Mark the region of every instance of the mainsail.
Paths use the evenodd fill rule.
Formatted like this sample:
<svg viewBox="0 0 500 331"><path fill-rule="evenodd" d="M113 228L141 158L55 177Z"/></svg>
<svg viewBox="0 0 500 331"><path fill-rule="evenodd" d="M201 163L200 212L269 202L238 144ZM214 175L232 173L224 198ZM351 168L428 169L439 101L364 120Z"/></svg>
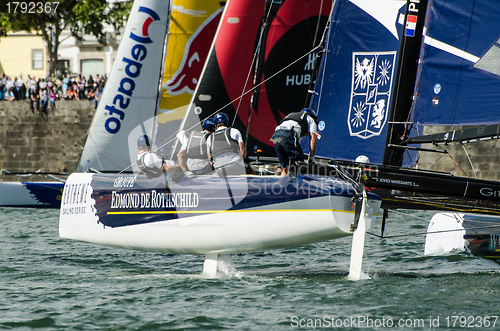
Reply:
<svg viewBox="0 0 500 331"><path fill-rule="evenodd" d="M335 3L324 52L316 83L315 95L312 100L311 107L318 112L320 122L321 139L318 143L316 155L322 157L354 161L360 154L366 155L374 163L382 163L382 159L388 125L387 121L395 79L398 51L400 47L400 39L403 28L406 1L393 1L379 0L375 1L343 0Z"/></svg>
<svg viewBox="0 0 500 331"><path fill-rule="evenodd" d="M500 72L498 64L500 59L500 22L497 15L490 15L500 10L500 3L493 1L474 1L460 0L451 2L443 0L429 0L428 11L425 23L424 39L419 69L419 78L416 86L412 112L414 123L420 126L439 125L480 125L500 123L500 100L497 96L500 85Z"/></svg>

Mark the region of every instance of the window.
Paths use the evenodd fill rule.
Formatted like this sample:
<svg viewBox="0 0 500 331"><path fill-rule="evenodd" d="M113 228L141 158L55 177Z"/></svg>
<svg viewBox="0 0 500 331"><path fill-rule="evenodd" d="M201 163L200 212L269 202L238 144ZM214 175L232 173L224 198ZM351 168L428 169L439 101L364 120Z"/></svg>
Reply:
<svg viewBox="0 0 500 331"><path fill-rule="evenodd" d="M85 60L81 60L81 75L87 78L90 74L91 75L95 78L97 74L102 75L105 73L104 68L104 63L102 59L83 59Z"/></svg>
<svg viewBox="0 0 500 331"><path fill-rule="evenodd" d="M33 69L43 69L43 50L32 50L32 63Z"/></svg>

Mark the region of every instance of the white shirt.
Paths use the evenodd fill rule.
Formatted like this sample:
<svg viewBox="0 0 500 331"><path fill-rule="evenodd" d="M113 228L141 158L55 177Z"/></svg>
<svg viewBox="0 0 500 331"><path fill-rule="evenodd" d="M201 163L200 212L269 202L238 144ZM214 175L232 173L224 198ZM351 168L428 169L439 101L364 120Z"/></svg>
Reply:
<svg viewBox="0 0 500 331"><path fill-rule="evenodd" d="M282 123L276 127L275 131L280 130L291 130L292 128L296 135L296 137L300 137L301 135L301 128L297 121L291 120L287 120ZM311 133L316 133L317 131L317 125L313 118L311 116L307 115L306 117L308 125L308 132Z"/></svg>
<svg viewBox="0 0 500 331"><path fill-rule="evenodd" d="M144 165L148 168L152 168L156 167L162 169L162 163L164 163L168 166L175 165L175 162L171 160L164 160L161 158L156 154L152 152L140 151L137 156L137 161L141 158L144 153L147 153L144 157L143 161ZM172 173L167 173L167 180L170 181L172 180Z"/></svg>
<svg viewBox="0 0 500 331"><path fill-rule="evenodd" d="M7 80L5 84L6 88L9 89L13 88L14 86L14 82L11 80Z"/></svg>
<svg viewBox="0 0 500 331"><path fill-rule="evenodd" d="M137 161L141 158L144 153L147 153L144 157L143 161L145 166L148 168L152 168L156 167L161 169L162 167L162 160L157 154L149 152L144 151L140 151L137 156Z"/></svg>
<svg viewBox="0 0 500 331"><path fill-rule="evenodd" d="M232 151L228 151L220 154L214 157L213 156L214 167L217 168L221 167L230 163L237 162L241 164L244 168L244 162L240 154L242 153L236 153ZM237 141L239 143L243 143L243 139L240 131L234 128L230 128L230 137ZM210 151L211 145L211 136L209 136L207 140L207 150ZM222 130L226 129L228 127L221 127L216 130L216 132Z"/></svg>

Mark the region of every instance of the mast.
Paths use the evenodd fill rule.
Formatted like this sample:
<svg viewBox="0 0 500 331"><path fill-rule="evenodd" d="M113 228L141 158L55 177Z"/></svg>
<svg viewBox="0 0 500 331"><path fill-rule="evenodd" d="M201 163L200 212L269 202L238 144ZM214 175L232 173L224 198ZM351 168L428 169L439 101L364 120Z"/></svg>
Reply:
<svg viewBox="0 0 500 331"><path fill-rule="evenodd" d="M404 30L399 52L395 89L391 103L389 118L389 122L383 159L383 165L401 166L405 150L400 148L394 148L390 145L400 145L407 138L409 123L408 124L411 109L420 53L424 23L428 0L408 0L405 13L405 19ZM412 30L408 29L408 17L416 16L417 19L413 37Z"/></svg>
<svg viewBox="0 0 500 331"><path fill-rule="evenodd" d="M153 141L156 141L156 134L158 127L158 117L160 109L160 105L162 89L162 82L163 82L166 63L168 42L169 37L170 33L170 24L172 16L172 9L174 0L169 0L169 6L168 15L166 25L167 27L165 33L164 45L159 75L158 82L158 88L156 102L155 115L154 119L155 119L152 129L151 136L153 137Z"/></svg>

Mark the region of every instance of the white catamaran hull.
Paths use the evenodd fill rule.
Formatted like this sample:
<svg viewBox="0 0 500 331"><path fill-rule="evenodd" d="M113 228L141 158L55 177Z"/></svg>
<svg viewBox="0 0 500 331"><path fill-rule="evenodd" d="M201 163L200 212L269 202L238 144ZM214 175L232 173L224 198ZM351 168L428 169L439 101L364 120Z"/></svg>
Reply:
<svg viewBox="0 0 500 331"><path fill-rule="evenodd" d="M223 254L259 251L293 246L339 238L352 234L356 216L356 204L352 197L352 191L334 194L334 188L347 190L348 184L337 179L321 179L322 192L318 185L313 193L310 179L284 179L274 176L239 176L229 179L230 196L225 192L214 192L211 188L219 183L225 187L224 179L213 176L201 176L200 180L190 179L178 184L170 183L161 189L157 186L152 189L143 187L147 180L142 176L110 177L99 183L94 182L94 173L71 174L67 182L60 215L60 237L68 238L108 246L113 246L141 250L171 253L206 254ZM367 229L371 226L382 202L378 196L370 195L365 205L366 211ZM103 190L103 183L111 183L113 187L109 191ZM241 183L250 183L244 192ZM256 204L266 199L269 203ZM94 194L94 189L100 190L98 195ZM289 201L273 203L282 200Z"/></svg>
<svg viewBox="0 0 500 331"><path fill-rule="evenodd" d="M496 215L489 215L462 213L441 212L435 214L429 222L425 244L424 255L438 255L464 251L468 252L472 254L496 261L500 261L500 217Z"/></svg>
<svg viewBox="0 0 500 331"><path fill-rule="evenodd" d="M64 184L63 182L0 182L0 206L5 207L34 207L55 208L59 208Z"/></svg>

